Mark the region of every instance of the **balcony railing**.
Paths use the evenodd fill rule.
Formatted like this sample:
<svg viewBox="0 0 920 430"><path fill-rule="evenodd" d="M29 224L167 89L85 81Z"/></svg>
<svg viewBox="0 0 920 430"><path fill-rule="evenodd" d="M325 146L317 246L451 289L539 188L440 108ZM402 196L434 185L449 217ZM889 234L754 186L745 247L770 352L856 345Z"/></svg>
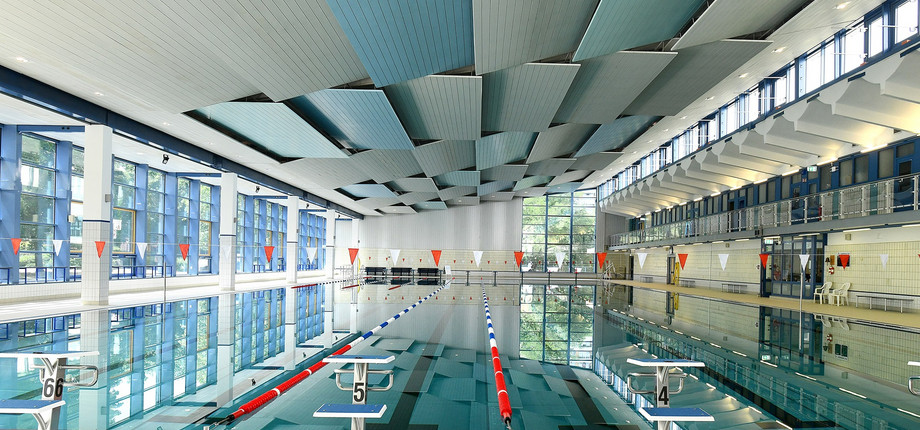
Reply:
<svg viewBox="0 0 920 430"><path fill-rule="evenodd" d="M918 175L907 175L816 194L764 204L722 213L609 236L609 246L627 245L753 230L833 220L856 218L918 209Z"/></svg>

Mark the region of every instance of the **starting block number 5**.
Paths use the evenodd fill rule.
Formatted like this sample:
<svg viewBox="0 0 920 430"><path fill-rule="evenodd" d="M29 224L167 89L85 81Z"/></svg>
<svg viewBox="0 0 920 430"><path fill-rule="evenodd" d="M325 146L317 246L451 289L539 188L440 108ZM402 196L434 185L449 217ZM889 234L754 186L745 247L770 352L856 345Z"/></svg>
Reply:
<svg viewBox="0 0 920 430"><path fill-rule="evenodd" d="M48 398L52 398L59 399L62 397L64 386L64 378L46 378L43 385L43 397Z"/></svg>
<svg viewBox="0 0 920 430"><path fill-rule="evenodd" d="M366 399L367 385L367 381L355 381L353 391L353 400L355 404L363 404Z"/></svg>

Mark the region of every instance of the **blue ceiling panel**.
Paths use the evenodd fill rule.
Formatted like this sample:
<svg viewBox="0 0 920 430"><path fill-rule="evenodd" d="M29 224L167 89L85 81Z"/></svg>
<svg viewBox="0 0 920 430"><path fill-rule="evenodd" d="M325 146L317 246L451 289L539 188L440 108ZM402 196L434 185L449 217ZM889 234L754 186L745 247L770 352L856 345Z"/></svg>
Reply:
<svg viewBox="0 0 920 430"><path fill-rule="evenodd" d="M549 188L548 193L566 193L573 192L579 189L583 184L580 182L570 182L572 183L567 183L550 187Z"/></svg>
<svg viewBox="0 0 920 430"><path fill-rule="evenodd" d="M481 138L476 141L476 166L477 170L481 170L513 162L524 159L528 156L536 135L536 133L526 132L506 132L495 134Z"/></svg>
<svg viewBox="0 0 920 430"><path fill-rule="evenodd" d="M420 210L447 210L447 205L442 201L429 201L425 202L422 202L412 205L415 209Z"/></svg>
<svg viewBox="0 0 920 430"><path fill-rule="evenodd" d="M380 149L411 150L415 148L383 91L379 90L329 89L315 92L292 99L293 104L299 108L321 128L334 138L356 149Z"/></svg>
<svg viewBox="0 0 920 430"><path fill-rule="evenodd" d="M493 182L489 182L478 186L477 191L477 196L483 196L495 193L501 191L505 190L510 189L516 184L511 181L495 181Z"/></svg>
<svg viewBox="0 0 920 430"><path fill-rule="evenodd" d="M627 145L647 129L651 125L661 117L655 116L636 115L618 119L611 123L603 125L595 132L575 155L577 157L618 149Z"/></svg>
<svg viewBox="0 0 920 430"><path fill-rule="evenodd" d="M534 186L546 184L554 178L550 176L530 176L524 178L516 183L512 191L518 191L526 189Z"/></svg>
<svg viewBox="0 0 920 430"><path fill-rule="evenodd" d="M296 113L283 104L277 103L226 102L198 109L197 112L270 151L280 156L290 158L345 158L348 156L306 122Z"/></svg>
<svg viewBox="0 0 920 430"><path fill-rule="evenodd" d="M455 171L436 176L434 179L438 185L445 186L476 186L480 185L480 171Z"/></svg>
<svg viewBox="0 0 920 430"><path fill-rule="evenodd" d="M702 0L602 0L599 5L578 48L575 53L573 61L579 61L657 42L672 38L686 24L703 2Z"/></svg>
<svg viewBox="0 0 920 430"><path fill-rule="evenodd" d="M329 6L377 87L381 87L432 74L472 65L474 61L472 7L472 1L438 0L428 0L420 2L409 0L328 0Z"/></svg>
<svg viewBox="0 0 920 430"><path fill-rule="evenodd" d="M341 188L356 197L361 198L393 198L397 197L390 189L383 185L379 184L356 184L347 186Z"/></svg>

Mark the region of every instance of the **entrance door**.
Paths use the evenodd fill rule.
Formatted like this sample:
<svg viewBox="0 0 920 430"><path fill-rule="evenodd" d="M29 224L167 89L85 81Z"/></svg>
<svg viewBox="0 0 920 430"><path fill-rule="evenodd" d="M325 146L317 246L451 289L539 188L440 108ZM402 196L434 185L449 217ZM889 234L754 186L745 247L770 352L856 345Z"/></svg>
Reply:
<svg viewBox="0 0 920 430"><path fill-rule="evenodd" d="M676 278L675 273L675 257L673 254L668 256L667 263L667 284L672 285L676 284L675 279Z"/></svg>

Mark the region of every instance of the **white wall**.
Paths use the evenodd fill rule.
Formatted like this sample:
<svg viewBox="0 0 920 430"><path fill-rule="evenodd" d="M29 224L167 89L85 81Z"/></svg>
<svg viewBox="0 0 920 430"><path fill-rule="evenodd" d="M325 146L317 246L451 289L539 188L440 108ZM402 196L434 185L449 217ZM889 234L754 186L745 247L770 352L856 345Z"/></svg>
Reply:
<svg viewBox="0 0 920 430"><path fill-rule="evenodd" d="M424 211L418 214L404 215L389 215L381 217L367 217L363 220L359 233L360 245L362 249L453 249L482 250L519 250L521 246L522 222L522 199L514 199L507 202L488 202L473 206L455 207L438 211Z"/></svg>

